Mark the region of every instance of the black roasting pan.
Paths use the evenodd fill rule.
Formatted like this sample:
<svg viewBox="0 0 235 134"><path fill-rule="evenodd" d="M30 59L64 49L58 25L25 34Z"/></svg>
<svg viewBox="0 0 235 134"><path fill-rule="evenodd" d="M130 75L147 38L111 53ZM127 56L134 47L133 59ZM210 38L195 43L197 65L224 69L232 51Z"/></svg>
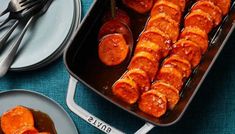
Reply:
<svg viewBox="0 0 235 134"><path fill-rule="evenodd" d="M128 62L125 63L120 66L112 67L105 66L99 61L97 50L98 46L98 42L97 38L99 29L102 24L102 20L104 13L108 11L110 6L110 0L95 0L80 26L71 39L70 44L67 48L64 54L64 62L71 76L68 89L67 102L68 107L75 113L92 125L106 133L124 133L118 130L94 116L76 104L74 100L74 95L76 88L76 84L79 82L83 83L93 91L112 103L126 111L148 122L136 133L145 133L152 129L155 126L169 126L175 123L180 119L191 102L215 61L226 43L234 28L235 13L234 2L228 15L223 19L223 23L212 31L209 36L210 37L209 48L202 58L201 62L193 72L190 78L184 86L179 103L176 106L172 111L168 111L166 115L158 119L150 116L140 111L136 105L127 105L117 99L112 95L111 86L126 70ZM135 41L143 29L148 15L141 15L137 14L123 6L119 0L117 6L128 12L131 18L133 25L133 35ZM91 120L96 120L103 125L97 125L92 123Z"/></svg>

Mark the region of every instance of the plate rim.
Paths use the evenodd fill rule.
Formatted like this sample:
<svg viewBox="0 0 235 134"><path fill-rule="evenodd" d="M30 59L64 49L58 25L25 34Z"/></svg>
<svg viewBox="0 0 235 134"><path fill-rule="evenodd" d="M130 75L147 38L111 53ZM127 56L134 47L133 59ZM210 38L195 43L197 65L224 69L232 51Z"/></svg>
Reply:
<svg viewBox="0 0 235 134"><path fill-rule="evenodd" d="M39 92L33 90L25 89L10 89L6 90L0 91L0 96L4 94L18 92L25 93L23 92L33 94L38 96L41 97L42 97L50 102L51 102L61 110L63 111L69 120L72 124L73 126L71 127L75 128L76 133L79 134L79 132L77 126L76 127L75 123L71 117L65 109L57 102L51 98Z"/></svg>
<svg viewBox="0 0 235 134"><path fill-rule="evenodd" d="M63 53L66 47L67 47L72 36L74 34L80 23L82 18L82 11L81 0L73 0L74 4L73 18L72 23L70 29L68 33L61 44L59 46L54 52L50 54L45 58L39 62L32 64L27 66L14 68L12 67L9 68L10 71L20 72L21 71L29 71L38 69L43 67L49 64L59 58Z"/></svg>

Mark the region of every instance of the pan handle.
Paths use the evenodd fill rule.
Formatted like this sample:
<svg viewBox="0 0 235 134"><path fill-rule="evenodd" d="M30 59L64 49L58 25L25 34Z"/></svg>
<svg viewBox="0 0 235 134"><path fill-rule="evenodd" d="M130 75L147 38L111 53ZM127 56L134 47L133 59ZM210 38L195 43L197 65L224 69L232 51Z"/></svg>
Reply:
<svg viewBox="0 0 235 134"><path fill-rule="evenodd" d="M74 100L75 93L77 84L78 82L74 77L70 76L70 77L67 94L66 101L67 105L71 111L78 115L78 116L84 120L88 123L107 134L123 134L125 133L117 129L106 123L82 108L83 107L78 106ZM143 127L138 130L135 134L144 134L148 132L154 127L152 124L146 123Z"/></svg>

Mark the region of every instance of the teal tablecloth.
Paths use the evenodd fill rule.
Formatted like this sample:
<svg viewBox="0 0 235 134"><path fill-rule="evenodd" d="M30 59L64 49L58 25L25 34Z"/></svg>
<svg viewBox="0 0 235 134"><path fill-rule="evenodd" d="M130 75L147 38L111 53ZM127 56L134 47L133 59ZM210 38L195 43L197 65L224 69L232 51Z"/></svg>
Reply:
<svg viewBox="0 0 235 134"><path fill-rule="evenodd" d="M159 127L154 128L150 133L157 134L200 134L235 134L235 51L235 32L230 38L224 49L209 74L189 108L181 120L176 124L172 126L163 128ZM17 72L9 72L5 77L0 79L0 91L15 89L27 89L36 91L44 94L55 100L63 106L71 116L75 123L81 134L96 134L101 132L89 125L69 110L66 105L65 99L68 85L69 75L65 68L62 58L59 59L47 66L38 70L27 72L15 73ZM144 124L144 121L137 118L111 104L88 89L84 86L77 86L78 93L76 96L76 102L83 107L97 116L118 128L128 133L132 133ZM84 15L92 2L92 0L82 0L83 14Z"/></svg>

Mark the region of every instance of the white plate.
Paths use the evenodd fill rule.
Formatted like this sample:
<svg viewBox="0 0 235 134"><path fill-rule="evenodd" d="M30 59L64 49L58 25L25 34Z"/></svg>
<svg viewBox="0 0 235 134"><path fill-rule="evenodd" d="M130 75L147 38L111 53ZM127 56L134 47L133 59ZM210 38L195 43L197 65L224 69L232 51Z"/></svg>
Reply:
<svg viewBox="0 0 235 134"><path fill-rule="evenodd" d="M18 105L20 105L34 109L42 112L47 114L52 120L55 126L55 128L58 134L78 134L78 132L74 123L72 120L63 108L57 103L51 99L45 96L38 93L32 91L22 90L14 90L10 91L0 92L0 116L4 112Z"/></svg>
<svg viewBox="0 0 235 134"><path fill-rule="evenodd" d="M30 27L25 36L22 42L15 60L11 67L11 70L25 70L39 67L55 59L54 57L61 53L71 35L75 30L78 24L77 24L81 17L81 12L80 1L70 0L54 0L48 10L44 15L37 19L37 21ZM17 29L12 36L12 40L8 42L7 46L13 43L20 31L24 25L20 25ZM0 11L6 8L9 1L7 0L0 0ZM0 37L9 29L5 28L0 30ZM0 56L0 60L8 49L8 47L6 47L4 51L1 52ZM49 58L52 60L48 61L48 59Z"/></svg>

